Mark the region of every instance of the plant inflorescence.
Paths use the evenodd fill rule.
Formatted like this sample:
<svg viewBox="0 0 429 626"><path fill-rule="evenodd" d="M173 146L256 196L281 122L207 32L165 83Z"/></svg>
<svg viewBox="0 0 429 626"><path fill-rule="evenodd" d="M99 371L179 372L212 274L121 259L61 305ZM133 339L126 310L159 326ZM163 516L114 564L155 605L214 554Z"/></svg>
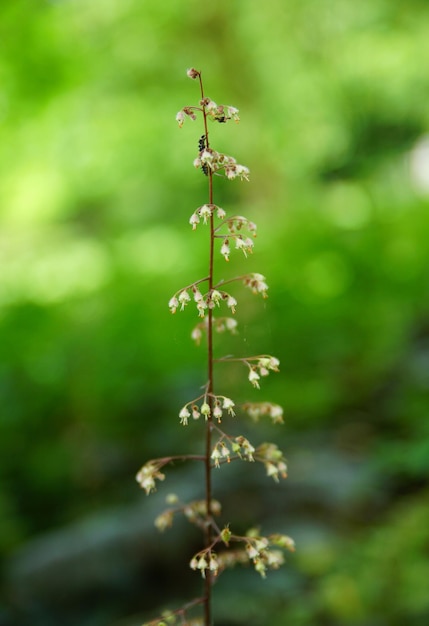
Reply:
<svg viewBox="0 0 429 626"><path fill-rule="evenodd" d="M212 611L212 585L224 570L237 564L251 564L263 578L269 569L277 569L284 561L284 550L294 551L294 542L289 536L278 533L265 536L253 527L244 534L236 534L228 524L222 525L216 520L222 513L220 502L213 497L212 473L233 460L263 463L268 476L276 481L287 476L286 462L282 452L273 442L254 445L242 434L232 434L224 428L224 423L237 422L236 413L249 416L254 420L267 417L275 424L283 423L283 408L279 405L268 401L243 403L238 406L232 398L222 394L214 380L214 363L234 362L243 366L252 387L258 389L263 378L279 370L279 360L268 353L241 357L231 356L217 357L213 350L213 333L237 333L236 309L237 301L229 287L236 283L241 283L255 294L267 298L268 287L264 275L254 272L215 282L215 258L219 251L225 262L229 261L232 249L241 250L246 257L252 253L257 229L255 224L242 215L228 216L226 211L214 202L214 177L219 175L230 179L249 180L249 169L230 156L216 150L211 145L209 134L209 122L225 123L239 120L239 111L235 107L217 104L204 94L201 72L191 68L187 73L188 77L199 82L200 98L198 105L182 107L175 118L181 128L186 118L196 121L198 115L202 117L203 132L198 141L198 154L194 161L195 168L200 169L207 178L208 194L206 201L191 214L189 222L194 231L202 224L208 228L208 274L181 288L169 299L170 312L183 311L191 302L195 304L199 320L190 334L197 345L205 343L207 362L206 381L199 394L185 403L178 412L179 421L184 427L195 421L201 427L204 451L201 455L177 455L149 460L137 473L137 480L148 495L156 489L156 481L165 480L164 468L177 459L202 463L204 470L204 499L182 503L175 494L167 497L168 508L156 518L155 524L160 531L171 526L175 515L181 514L202 531L202 545L200 550L190 558L189 566L201 574L203 581L203 594L178 609L165 612L145 626L162 626L171 624L211 626L213 622ZM190 613L199 605L202 609L202 617L190 618Z"/></svg>

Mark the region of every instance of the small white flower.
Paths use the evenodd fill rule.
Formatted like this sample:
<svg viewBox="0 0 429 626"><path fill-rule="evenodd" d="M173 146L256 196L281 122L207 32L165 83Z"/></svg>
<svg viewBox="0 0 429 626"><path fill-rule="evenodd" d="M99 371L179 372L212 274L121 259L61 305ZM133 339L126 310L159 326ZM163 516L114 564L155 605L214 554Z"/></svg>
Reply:
<svg viewBox="0 0 429 626"><path fill-rule="evenodd" d="M235 404L232 399L225 397L224 396L223 404L223 408L227 410L230 415L233 416L235 415L233 408L235 405Z"/></svg>
<svg viewBox="0 0 429 626"><path fill-rule="evenodd" d="M181 127L182 127L184 123L185 117L183 110L180 110L176 115L176 120L178 123L180 128Z"/></svg>
<svg viewBox="0 0 429 626"><path fill-rule="evenodd" d="M220 423L223 414L221 406L217 403L216 404L213 410L213 415Z"/></svg>
<svg viewBox="0 0 429 626"><path fill-rule="evenodd" d="M258 363L258 367L262 369L263 368L267 369L268 367L269 369L270 361L270 357L263 357L259 359Z"/></svg>
<svg viewBox="0 0 429 626"><path fill-rule="evenodd" d="M237 164L236 169L236 175L240 177L243 180L249 181L249 176L250 172L248 168L242 165Z"/></svg>
<svg viewBox="0 0 429 626"><path fill-rule="evenodd" d="M179 306L179 302L176 296L173 296L169 301L168 305L172 313L174 314Z"/></svg>
<svg viewBox="0 0 429 626"><path fill-rule="evenodd" d="M248 414L254 421L258 421L261 414L261 407L258 405L254 405L250 404L252 405L248 405L246 409Z"/></svg>
<svg viewBox="0 0 429 626"><path fill-rule="evenodd" d="M187 70L187 76L192 79L196 79L200 74L195 68L191 68Z"/></svg>
<svg viewBox="0 0 429 626"><path fill-rule="evenodd" d="M199 419L199 418L201 414L199 410L197 405L194 405L192 408L192 418L195 420Z"/></svg>
<svg viewBox="0 0 429 626"><path fill-rule="evenodd" d="M211 457L211 458L214 462L216 468L219 468L220 466L219 461L222 457L222 455L218 448L218 446L216 445L212 452Z"/></svg>
<svg viewBox="0 0 429 626"><path fill-rule="evenodd" d="M266 473L267 471L267 476L272 477L277 482L279 482L278 473L279 475L279 470L277 466L272 463L268 462L269 463L265 463Z"/></svg>
<svg viewBox="0 0 429 626"><path fill-rule="evenodd" d="M199 317L200 317L204 318L205 314L205 309L207 309L207 304L204 300L200 300L197 304L197 308L199 312Z"/></svg>
<svg viewBox="0 0 429 626"><path fill-rule="evenodd" d="M269 545L269 541L265 536L255 540L255 546L258 550L260 552L266 549Z"/></svg>
<svg viewBox="0 0 429 626"><path fill-rule="evenodd" d="M274 404L270 404L269 410L269 414L273 421L273 423L283 423L283 409L280 405Z"/></svg>
<svg viewBox="0 0 429 626"><path fill-rule="evenodd" d="M210 166L214 160L214 155L212 151L205 149L204 149L200 156L202 164L203 163L205 163Z"/></svg>
<svg viewBox="0 0 429 626"><path fill-rule="evenodd" d="M209 100L206 106L207 110L208 111L212 111L216 109L217 109L217 105L213 100Z"/></svg>
<svg viewBox="0 0 429 626"><path fill-rule="evenodd" d="M191 414L188 409L186 405L181 409L180 413L179 411L180 422L181 424L186 425L188 424L188 418L189 418Z"/></svg>
<svg viewBox="0 0 429 626"><path fill-rule="evenodd" d="M211 302L215 305L220 306L220 302L222 299L222 295L218 290L214 289L211 291L210 298L210 302Z"/></svg>
<svg viewBox="0 0 429 626"><path fill-rule="evenodd" d="M236 170L235 166L231 166L229 167L225 167L225 173L226 177L230 180L233 180L236 176Z"/></svg>
<svg viewBox="0 0 429 626"><path fill-rule="evenodd" d="M229 330L232 334L236 333L236 330L238 323L234 318L226 318L225 323L227 330Z"/></svg>
<svg viewBox="0 0 429 626"><path fill-rule="evenodd" d="M236 443L242 448L244 454L248 460L253 462L254 460L253 454L255 450L254 446L249 442L249 440L242 436L239 436L235 438ZM240 452L236 448L233 444L233 450L241 456Z"/></svg>
<svg viewBox="0 0 429 626"><path fill-rule="evenodd" d="M253 560L254 559L259 556L259 552L253 545L249 544L247 544L246 547L246 553L247 553L249 558Z"/></svg>
<svg viewBox="0 0 429 626"><path fill-rule="evenodd" d="M277 463L277 465L279 472L282 477L283 478L287 478L287 466L285 462L281 461Z"/></svg>
<svg viewBox="0 0 429 626"><path fill-rule="evenodd" d="M148 462L140 469L136 476L136 480L145 491L148 496L152 491L155 491L155 478L161 481L165 479L165 475L159 471L159 466L152 462Z"/></svg>
<svg viewBox="0 0 429 626"><path fill-rule="evenodd" d="M173 513L170 511L165 511L165 512L161 514L156 518L154 522L155 526L158 530L162 532L167 528L171 527L173 522Z"/></svg>
<svg viewBox="0 0 429 626"><path fill-rule="evenodd" d="M276 372L279 371L280 360L275 357L270 357L269 362L269 369L270 369Z"/></svg>
<svg viewBox="0 0 429 626"><path fill-rule="evenodd" d="M223 244L222 244L220 252L224 257L226 261L229 261L230 250L230 246L229 245L228 240L224 240Z"/></svg>
<svg viewBox="0 0 429 626"><path fill-rule="evenodd" d="M244 247L244 241L242 237L240 236L238 237L236 237L236 249L243 249Z"/></svg>
<svg viewBox="0 0 429 626"><path fill-rule="evenodd" d="M200 220L198 215L194 212L191 217L190 216L189 222L191 225L193 230L196 230L198 223L199 225Z"/></svg>
<svg viewBox="0 0 429 626"><path fill-rule="evenodd" d="M219 566L216 555L215 553L211 552L210 555L209 564L209 568L214 574L215 575L217 574L219 567Z"/></svg>
<svg viewBox="0 0 429 626"><path fill-rule="evenodd" d="M295 551L295 544L294 540L290 537L286 535L278 534L276 534L270 537L272 544L285 548L293 552Z"/></svg>
<svg viewBox="0 0 429 626"><path fill-rule="evenodd" d="M153 491L155 490L155 481L153 477L151 476L147 476L138 481L143 489L145 490L147 495L148 495Z"/></svg>
<svg viewBox="0 0 429 626"><path fill-rule="evenodd" d="M255 559L254 562L255 571L256 571L260 574L262 578L266 578L266 567L261 559Z"/></svg>
<svg viewBox="0 0 429 626"><path fill-rule="evenodd" d="M201 556L198 562L197 569L201 570L201 575L202 573L203 578L205 578L205 571L208 567L208 564L204 556Z"/></svg>
<svg viewBox="0 0 429 626"><path fill-rule="evenodd" d="M221 453L223 458L227 458L228 462L230 462L230 452L228 448L225 443L221 442L219 445L221 449Z"/></svg>
<svg viewBox="0 0 429 626"><path fill-rule="evenodd" d="M274 550L272 551L267 551L266 554L267 563L270 568L274 569L278 569L284 562L284 558L282 552L278 550Z"/></svg>
<svg viewBox="0 0 429 626"><path fill-rule="evenodd" d="M232 313L235 313L235 308L237 304L237 302L235 298L233 296L229 295L228 296L227 301L227 305L231 310Z"/></svg>
<svg viewBox="0 0 429 626"><path fill-rule="evenodd" d="M234 121L239 122L240 119L238 114L240 110L235 107L231 106L227 106L227 110L228 116L234 120Z"/></svg>
<svg viewBox="0 0 429 626"><path fill-rule="evenodd" d="M254 294L260 293L265 299L267 296L268 285L265 282L265 277L260 274L254 273L247 276L244 281L245 285L251 289Z"/></svg>
<svg viewBox="0 0 429 626"><path fill-rule="evenodd" d="M201 412L205 417L207 421L208 416L210 415L211 411L209 404L206 402L204 402L201 406Z"/></svg>
<svg viewBox="0 0 429 626"><path fill-rule="evenodd" d="M252 368L251 368L249 372L248 380L249 378L249 380L255 388L259 389L260 387L259 383L260 377L256 370Z"/></svg>
<svg viewBox="0 0 429 626"><path fill-rule="evenodd" d="M207 220L211 217L212 213L212 205L206 204L198 208L198 212L199 216L203 219L204 224L207 224Z"/></svg>
<svg viewBox="0 0 429 626"><path fill-rule="evenodd" d="M254 245L253 241L249 238L243 238L240 236L236 238L236 249L241 249L246 257L247 257L247 253L251 253Z"/></svg>
<svg viewBox="0 0 429 626"><path fill-rule="evenodd" d="M178 297L178 300L181 305L181 310L183 311L185 307L191 299L187 291L186 290L182 290L184 291L181 291Z"/></svg>
<svg viewBox="0 0 429 626"><path fill-rule="evenodd" d="M247 236L244 240L245 247L247 250L247 251L251 253L253 249L254 245L254 244L253 240L248 237Z"/></svg>
<svg viewBox="0 0 429 626"><path fill-rule="evenodd" d="M194 299L195 302L201 302L203 299L203 297L198 287L194 287L193 289Z"/></svg>

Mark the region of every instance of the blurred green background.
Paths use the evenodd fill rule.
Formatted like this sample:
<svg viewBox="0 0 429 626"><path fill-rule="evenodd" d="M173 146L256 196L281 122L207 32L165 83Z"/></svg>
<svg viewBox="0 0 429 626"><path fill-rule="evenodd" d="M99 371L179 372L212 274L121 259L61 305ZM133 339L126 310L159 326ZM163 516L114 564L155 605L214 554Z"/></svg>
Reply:
<svg viewBox="0 0 429 626"><path fill-rule="evenodd" d="M240 0L219 2L126 0L2 0L0 11L0 538L1 569L0 624L4 626L137 626L163 606L173 607L199 593L200 578L186 567L199 542L198 533L179 521L163 536L152 525L170 490L188 499L202 495L198 468L176 467L154 497L147 499L133 478L148 457L199 450L199 425L179 429L177 412L204 384L205 354L187 339L197 319L192 310L171 317L166 303L177 289L206 274L206 230L190 231L188 216L206 200L206 179L192 167L202 126L188 121L179 131L175 112L198 101L198 85L185 76L188 66L202 70L208 96L241 109L241 124L212 125L212 144L251 168L251 183L216 180L216 201L230 213L242 213L259 224L254 256L246 260L234 253L227 267L219 255L218 278L250 270L266 274L270 289L267 302L237 291L240 334L234 341L219 337L218 354L272 352L281 359L282 371L254 392L238 370L218 370L217 380L237 401L270 399L285 406L286 425L264 429L233 422L230 429L249 432L252 442L275 440L289 458L290 478L279 486L269 483L261 467L226 467L216 475L217 495L224 501L225 521L239 524L261 522L263 531L289 532L298 545L283 571L271 573L264 582L251 570L226 572L215 587L216 625L425 626L429 623L429 287L429 70L429 4L423 0Z"/></svg>

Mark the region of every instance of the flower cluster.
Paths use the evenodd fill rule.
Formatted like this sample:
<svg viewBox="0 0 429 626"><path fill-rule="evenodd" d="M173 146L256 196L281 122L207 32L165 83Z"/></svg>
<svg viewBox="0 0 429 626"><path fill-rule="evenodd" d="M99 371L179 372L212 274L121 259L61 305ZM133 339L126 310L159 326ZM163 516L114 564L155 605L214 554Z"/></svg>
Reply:
<svg viewBox="0 0 429 626"><path fill-rule="evenodd" d="M254 241L249 237L245 237L239 232L243 226L247 226L249 232L256 236L256 224L241 216L238 216L225 220L229 231L229 235L217 234L214 237L224 239L220 251L226 261L229 261L230 251L229 239L235 240L235 248L241 250L245 256L253 251ZM226 215L224 209L213 204L204 204L196 209L190 217L189 222L195 231L202 218L204 224L208 224L208 221L215 211L219 219L224 220ZM216 233L219 229L220 225L215 230Z"/></svg>
<svg viewBox="0 0 429 626"><path fill-rule="evenodd" d="M249 562L249 557L244 549L231 549L219 553L218 556L219 569L221 571L228 568L232 568L238 565L247 565Z"/></svg>
<svg viewBox="0 0 429 626"><path fill-rule="evenodd" d="M279 550L270 550L260 547L256 548L252 545L248 544L247 552L249 557L253 562L255 570L264 578L266 577L266 572L267 568L272 569L278 569L284 562L283 553Z"/></svg>
<svg viewBox="0 0 429 626"><path fill-rule="evenodd" d="M267 355L258 357L253 357L242 359L243 362L248 366L249 370L248 379L255 388L259 389L260 387L259 381L261 377L268 376L270 371L279 372L279 360L275 357ZM255 364L250 363L255 360Z"/></svg>
<svg viewBox="0 0 429 626"><path fill-rule="evenodd" d="M255 449L248 439L243 436L231 437L223 434L214 447L211 454L211 458L214 462L214 467L219 468L221 463L225 461L229 463L231 459L231 455L236 455L235 458L240 458L244 460L251 461L255 461L253 454L255 453Z"/></svg>
<svg viewBox="0 0 429 626"><path fill-rule="evenodd" d="M169 509L157 516L154 523L157 529L162 532L166 529L172 526L173 522L174 514L173 510Z"/></svg>
<svg viewBox="0 0 429 626"><path fill-rule="evenodd" d="M257 225L253 222L242 216L234 216L225 220L225 224L227 227L230 234L233 235L238 234L243 228L247 228L248 231L256 238ZM216 231L217 230L221 227L217 227Z"/></svg>
<svg viewBox="0 0 429 626"><path fill-rule="evenodd" d="M194 167L198 169L202 167L206 167L210 169L212 173L218 173L223 171L226 177L230 180L237 178L248 181L250 172L246 166L238 164L235 158L205 146L193 163Z"/></svg>
<svg viewBox="0 0 429 626"><path fill-rule="evenodd" d="M155 480L163 481L165 479L165 475L158 470L165 465L165 461L161 460L147 462L139 471L136 476L136 480L145 491L147 495L156 490Z"/></svg>
<svg viewBox="0 0 429 626"><path fill-rule="evenodd" d="M252 462L255 460L253 454L255 450L254 446L250 443L248 439L241 435L237 436L232 444L232 451L236 454L241 458Z"/></svg>
<svg viewBox="0 0 429 626"><path fill-rule="evenodd" d="M238 123L240 120L239 115L239 111L236 107L228 105L218 105L215 101L208 97L203 97L199 103L200 107L188 106L183 107L176 115L176 120L178 123L179 127L182 127L187 116L193 121L197 120L195 111L204 111L208 119L221 123L225 123L230 120L232 120ZM192 67L187 73L190 78L195 79L200 76L200 73Z"/></svg>
<svg viewBox="0 0 429 626"><path fill-rule="evenodd" d="M228 317L224 317L216 318L213 315L212 320L213 328L216 332L221 333L228 331L232 334L237 334L237 321L233 318ZM209 317L205 316L202 322L201 322L195 326L191 334L192 339L199 345L203 336L203 332L207 330L208 318Z"/></svg>
<svg viewBox="0 0 429 626"><path fill-rule="evenodd" d="M155 518L155 526L162 532L167 528L172 526L175 514L181 513L192 523L200 527L204 527L207 515L207 504L205 500L197 500L185 504L178 501L177 496L173 496L171 495L167 497L167 503L177 505L167 509ZM221 505L218 500L212 499L210 503L210 511L212 515L219 515L221 512Z"/></svg>
<svg viewBox="0 0 429 626"><path fill-rule="evenodd" d="M188 421L190 417L197 421L202 414L207 421L210 416L213 416L220 424L224 410L231 416L235 416L234 408L235 404L232 399L221 395L216 395L212 396L212 403L208 403L208 398L206 395L200 397L185 404L179 412L180 423L184 425L188 425ZM196 403L203 398L203 402L200 406Z"/></svg>
<svg viewBox="0 0 429 626"><path fill-rule="evenodd" d="M289 537L285 535L277 534L266 537L259 536L257 529L251 529L247 534L245 538L245 550L248 557L253 563L256 571L265 579L267 569L278 569L284 562L284 557L281 550L273 549L271 547L278 547L294 551L295 547L293 540Z"/></svg>
<svg viewBox="0 0 429 626"><path fill-rule="evenodd" d="M249 237L243 237L240 235L234 235L235 243L235 248L241 250L245 256L253 251L253 240ZM229 261L229 257L231 253L228 236L223 236L224 240L220 252L224 257L226 261Z"/></svg>
<svg viewBox="0 0 429 626"><path fill-rule="evenodd" d="M195 230L200 222L200 219L202 219L204 224L207 224L209 219L215 211L217 216L220 219L224 219L227 213L220 207L214 204L204 204L196 209L190 217L189 222L192 226L193 230Z"/></svg>
<svg viewBox="0 0 429 626"><path fill-rule="evenodd" d="M194 522L198 517L202 519L207 516L207 505L205 500L197 500L183 506L183 512L189 521ZM210 510L213 515L219 515L221 512L221 505L219 501L215 499L211 499L210 504Z"/></svg>
<svg viewBox="0 0 429 626"><path fill-rule="evenodd" d="M267 476L271 477L278 483L280 478L287 478L287 469L286 460L281 450L274 443L264 443L255 448L246 437L241 435L234 437L222 433L222 435L214 446L211 455L215 467L219 468L222 463L229 463L232 458L239 458L243 460L252 462L256 461L264 464L266 470Z"/></svg>
<svg viewBox="0 0 429 626"><path fill-rule="evenodd" d="M220 468L220 460L225 460L230 463L230 457L231 453L228 447L224 441L219 441L214 447L211 456L211 458L214 462L215 467Z"/></svg>
<svg viewBox="0 0 429 626"><path fill-rule="evenodd" d="M195 570L199 570L204 578L206 577L206 570L208 570L215 576L218 574L219 566L216 553L210 549L206 549L198 553L191 559L190 564L191 569Z"/></svg>
<svg viewBox="0 0 429 626"><path fill-rule="evenodd" d="M209 120L222 123L226 123L227 121L232 120L238 123L240 121L239 114L239 110L235 107L228 105L217 105L214 101L209 98L205 98L200 101L200 107L188 106L183 107L176 115L176 121L181 129L187 116L193 121L195 121L197 117L195 111L201 111L203 106Z"/></svg>
<svg viewBox="0 0 429 626"><path fill-rule="evenodd" d="M283 409L280 405L269 402L263 402L259 403L247 402L242 405L242 409L256 422L259 421L260 416L266 416L270 417L273 423L283 423Z"/></svg>
<svg viewBox="0 0 429 626"><path fill-rule="evenodd" d="M229 261L229 257L231 252L229 240L232 239L235 243L235 248L242 251L246 257L248 253L252 253L254 244L252 238L244 236L239 232L245 225L254 238L256 235L256 224L241 216L236 216L225 220L225 225L227 226L229 233L228 235L224 234L215 234L215 237L223 239L223 242L220 251L226 261ZM223 225L219 225L214 231L217 233Z"/></svg>
<svg viewBox="0 0 429 626"><path fill-rule="evenodd" d="M208 279L201 279L190 286L182 288L171 297L168 303L171 313L175 313L179 308L182 312L191 301L193 299L195 303L200 317L204 317L207 308L213 309L224 301L233 314L237 305L237 301L232 295L225 291L219 288L228 282L231 282L242 279L245 286L251 289L254 294L261 294L263 298L267 297L268 286L263 275L258 273L250 273L241 277L222 282L217 285L206 293L202 295L198 285ZM192 297L188 291L192 290ZM242 242L243 247L246 242Z"/></svg>
<svg viewBox="0 0 429 626"><path fill-rule="evenodd" d="M200 100L200 107L198 110L204 109L208 118L221 123L225 123L229 120L234 120L235 122L239 122L239 110L235 107L227 105L217 105L212 99L205 97ZM180 127L182 126L186 115L190 116L193 121L197 118L194 113L192 116L191 112L198 107L185 107L176 115L176 119L178 122ZM194 80L201 77L201 73L194 68L187 69L187 76Z"/></svg>
<svg viewBox="0 0 429 626"><path fill-rule="evenodd" d="M230 308L232 313L235 313L235 308L237 304L237 300L232 295L225 291L214 288L203 295L198 287L195 284L192 288L193 296L200 317L204 317L207 309L213 309L217 306L219 307L221 302L225 302L228 308ZM181 290L174 295L169 301L169 306L170 310L173 314L180 308L181 312L191 300L191 297L188 291L189 287Z"/></svg>
<svg viewBox="0 0 429 626"><path fill-rule="evenodd" d="M287 478L287 469L286 460L283 455L282 451L278 449L277 445L270 443L266 443L259 445L255 452L255 459L265 464L267 476L271 477L277 482L279 482L279 476L284 479Z"/></svg>
<svg viewBox="0 0 429 626"><path fill-rule="evenodd" d="M254 294L261 294L263 298L267 297L268 286L265 281L266 281L265 277L259 273L252 273L247 275L242 279L246 287L250 288Z"/></svg>
<svg viewBox="0 0 429 626"><path fill-rule="evenodd" d="M231 541L244 544L244 548L215 553L212 546L195 554L191 560L190 565L193 570L200 570L204 579L207 570L214 571L215 575L226 568L232 567L239 563L244 564L252 562L256 571L265 579L267 569L278 569L284 562L283 550L295 551L295 543L289 536L281 534L273 534L266 537L260 535L256 529L249 530L245 536L233 535L228 527L224 527L214 544L221 540L227 547Z"/></svg>
<svg viewBox="0 0 429 626"><path fill-rule="evenodd" d="M214 101L207 97L206 97L200 101L200 105L204 107L210 119L217 122L224 123L231 119L236 122L240 121L239 115L239 110L235 107L228 105L217 105Z"/></svg>

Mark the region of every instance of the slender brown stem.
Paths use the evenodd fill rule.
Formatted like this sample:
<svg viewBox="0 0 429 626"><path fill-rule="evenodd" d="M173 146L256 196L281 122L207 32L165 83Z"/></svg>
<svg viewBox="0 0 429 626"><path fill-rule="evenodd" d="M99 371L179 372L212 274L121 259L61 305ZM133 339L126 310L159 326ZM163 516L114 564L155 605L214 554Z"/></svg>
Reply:
<svg viewBox="0 0 429 626"><path fill-rule="evenodd" d="M212 309L208 308L208 313L207 336L207 367L208 373L207 394L207 398L210 408L210 414L206 422L205 443L205 491L206 511L205 548L209 549L213 542L212 535L212 526L211 522L212 516L211 506L212 496L212 467L211 463L212 429L213 391L214 386L213 373L213 318ZM204 626L211 626L212 622L211 598L212 578L212 573L208 569L205 580ZM212 213L210 217L209 267L208 282L209 294L213 288L214 268L214 241L215 237L214 218ZM209 148L209 141L206 108L204 104L204 92L202 80L200 72L199 77L201 95L206 147ZM208 167L208 204L213 205L213 175L211 169Z"/></svg>

